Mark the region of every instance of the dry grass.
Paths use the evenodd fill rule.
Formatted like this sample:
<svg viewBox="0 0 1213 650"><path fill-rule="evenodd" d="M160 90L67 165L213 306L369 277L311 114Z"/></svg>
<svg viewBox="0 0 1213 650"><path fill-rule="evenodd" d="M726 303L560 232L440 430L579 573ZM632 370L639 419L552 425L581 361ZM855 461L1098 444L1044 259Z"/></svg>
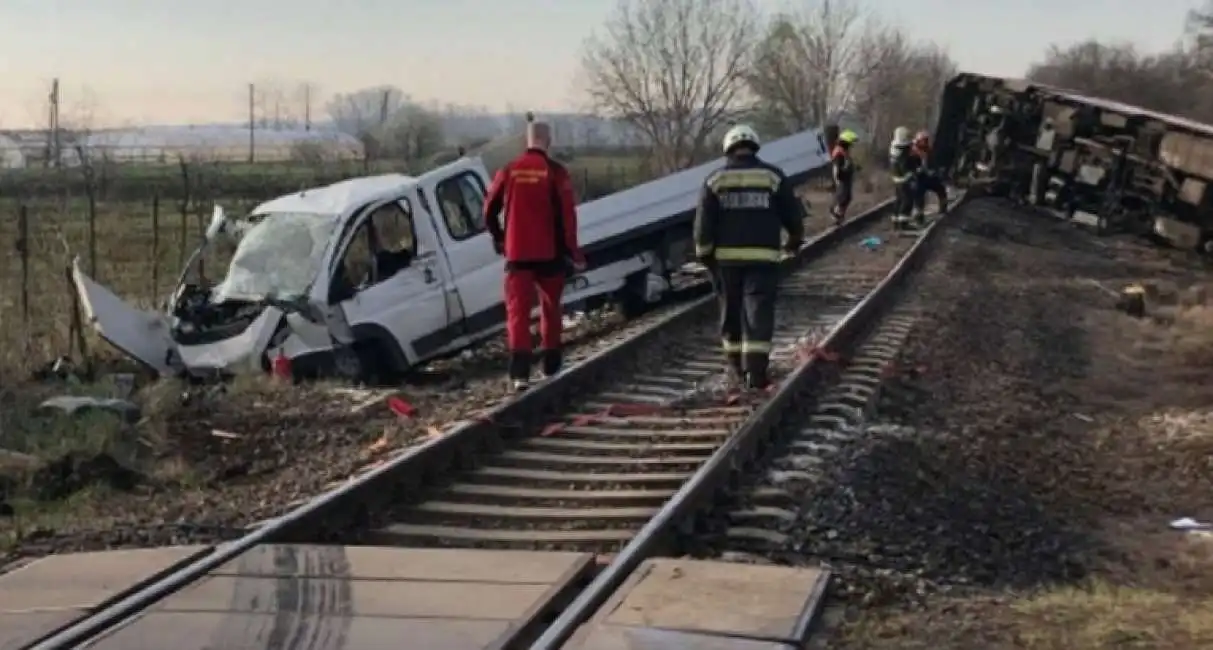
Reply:
<svg viewBox="0 0 1213 650"><path fill-rule="evenodd" d="M849 648L945 650L965 650L972 648L1039 650L1194 650L1213 647L1213 539L1201 535L1151 535L1159 545L1142 554L1153 562L1140 568L1135 580L1126 575L1095 578L1082 585L1059 587L1025 595L1003 595L945 599L930 605L924 612L871 612L848 624L840 633Z"/></svg>

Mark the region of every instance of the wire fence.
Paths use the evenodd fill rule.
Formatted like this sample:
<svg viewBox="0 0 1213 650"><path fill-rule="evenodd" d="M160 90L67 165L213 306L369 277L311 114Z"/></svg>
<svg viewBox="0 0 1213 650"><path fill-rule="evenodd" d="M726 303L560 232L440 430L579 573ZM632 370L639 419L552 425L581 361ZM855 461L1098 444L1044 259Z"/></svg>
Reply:
<svg viewBox="0 0 1213 650"><path fill-rule="evenodd" d="M6 187L0 172L0 241L7 243L6 266L0 280L0 366L15 363L22 367L78 352L85 339L76 320L79 312L69 275L72 259L79 259L84 271L125 299L147 308L162 308L193 250L199 245L216 202L231 214L240 214L275 196L367 173L366 166L308 166L267 164L239 167L198 162L153 172L138 168L44 170L36 182ZM643 165L621 161L600 162L593 166L571 164L579 197L585 201L650 179ZM206 257L194 271L222 275L224 261Z"/></svg>

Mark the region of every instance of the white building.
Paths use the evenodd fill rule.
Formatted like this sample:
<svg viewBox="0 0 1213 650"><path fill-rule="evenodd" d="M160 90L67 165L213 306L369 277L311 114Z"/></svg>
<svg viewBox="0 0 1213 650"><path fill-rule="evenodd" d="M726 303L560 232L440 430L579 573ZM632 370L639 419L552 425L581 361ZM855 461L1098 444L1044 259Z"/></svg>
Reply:
<svg viewBox="0 0 1213 650"><path fill-rule="evenodd" d="M171 163L181 158L212 161L239 162L248 160L251 146L255 162L265 162L320 158L327 160L361 159L364 155L363 145L357 138L333 131L253 129L236 126L158 126L100 131L84 136L83 149L92 157L101 157L117 163Z"/></svg>
<svg viewBox="0 0 1213 650"><path fill-rule="evenodd" d="M25 154L17 141L10 137L0 134L0 169L21 169L25 168L27 164Z"/></svg>

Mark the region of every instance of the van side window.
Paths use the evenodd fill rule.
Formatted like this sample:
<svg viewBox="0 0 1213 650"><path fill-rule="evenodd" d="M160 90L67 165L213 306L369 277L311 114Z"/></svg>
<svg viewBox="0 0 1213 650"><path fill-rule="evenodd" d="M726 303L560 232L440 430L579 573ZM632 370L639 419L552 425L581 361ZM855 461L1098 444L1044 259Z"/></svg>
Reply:
<svg viewBox="0 0 1213 650"><path fill-rule="evenodd" d="M386 204L378 208L371 214L370 219L377 244L380 251L397 252L406 251L415 256L418 252L416 246L416 241L411 206L405 198L400 201Z"/></svg>
<svg viewBox="0 0 1213 650"><path fill-rule="evenodd" d="M335 293L344 299L387 280L409 266L417 254L417 246L410 205L403 199L377 207L360 223L350 239L334 282Z"/></svg>
<svg viewBox="0 0 1213 650"><path fill-rule="evenodd" d="M352 235L348 245L342 256L342 260L334 281L334 293L344 298L351 297L357 292L373 284L374 256L370 238L369 220L362 223Z"/></svg>
<svg viewBox="0 0 1213 650"><path fill-rule="evenodd" d="M463 240L486 231L483 215L485 189L477 176L469 171L444 180L437 185L436 192L444 220L451 236L457 240Z"/></svg>

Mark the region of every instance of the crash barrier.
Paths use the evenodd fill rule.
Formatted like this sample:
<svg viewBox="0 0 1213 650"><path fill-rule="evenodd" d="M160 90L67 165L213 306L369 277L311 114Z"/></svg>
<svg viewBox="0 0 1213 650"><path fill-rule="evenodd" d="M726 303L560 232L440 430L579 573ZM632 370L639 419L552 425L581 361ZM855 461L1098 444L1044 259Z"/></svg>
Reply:
<svg viewBox="0 0 1213 650"><path fill-rule="evenodd" d="M265 523L242 538L217 547L188 565L160 578L146 588L98 608L94 614L37 644L39 648L69 648L149 607L259 544L356 538L354 533L383 522L383 514L446 482L453 472L476 464L478 458L488 458L526 433L542 433L547 413L563 411L573 398L604 379L618 377L620 368L643 354L651 345L662 343L666 334L710 321L714 298L709 296L679 307L647 329L600 352L484 415L401 455L290 512ZM848 242L859 243L877 226L889 205L888 201L836 228L829 229L804 246L786 265L789 274ZM711 366L719 368L719 344L714 334L709 345ZM602 540L582 540L591 546Z"/></svg>

